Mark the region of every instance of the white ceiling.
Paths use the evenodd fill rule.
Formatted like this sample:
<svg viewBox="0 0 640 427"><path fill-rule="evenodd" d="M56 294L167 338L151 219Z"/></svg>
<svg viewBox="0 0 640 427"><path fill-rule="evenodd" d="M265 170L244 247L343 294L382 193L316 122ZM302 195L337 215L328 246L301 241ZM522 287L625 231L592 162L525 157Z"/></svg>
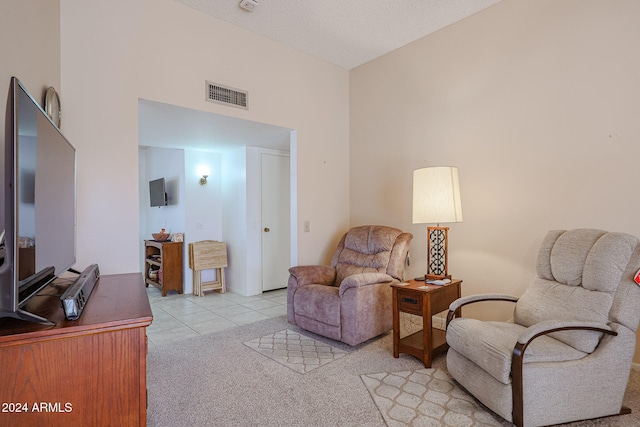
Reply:
<svg viewBox="0 0 640 427"><path fill-rule="evenodd" d="M183 4L313 56L347 69L356 67L480 11L502 0L258 0L258 5L251 13L239 7L240 0L174 0ZM233 146L250 145L289 151L289 129L148 101L140 100L139 105L139 145L221 151Z"/></svg>

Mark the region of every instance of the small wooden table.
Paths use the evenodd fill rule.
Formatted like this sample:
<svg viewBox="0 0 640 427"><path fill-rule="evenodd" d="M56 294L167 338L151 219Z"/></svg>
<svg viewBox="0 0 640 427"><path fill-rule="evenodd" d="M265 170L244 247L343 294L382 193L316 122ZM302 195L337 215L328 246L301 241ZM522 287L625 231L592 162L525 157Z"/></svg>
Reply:
<svg viewBox="0 0 640 427"><path fill-rule="evenodd" d="M189 263L193 276L193 294L203 297L205 291L213 290L217 290L221 293L225 293L226 289L224 269L228 265L226 243L212 240L206 240L189 244ZM207 270L210 269L216 269L216 281L202 282L202 270Z"/></svg>
<svg viewBox="0 0 640 427"><path fill-rule="evenodd" d="M449 304L461 296L461 286L462 280L453 279L451 283L442 286L426 284L422 281L411 280L407 282L392 284L393 306L393 356L398 359L400 352L412 355L423 361L425 367L430 368L433 357L447 349L446 338L446 331L432 328L432 316L448 309ZM401 339L400 334L400 311L423 317L423 329Z"/></svg>

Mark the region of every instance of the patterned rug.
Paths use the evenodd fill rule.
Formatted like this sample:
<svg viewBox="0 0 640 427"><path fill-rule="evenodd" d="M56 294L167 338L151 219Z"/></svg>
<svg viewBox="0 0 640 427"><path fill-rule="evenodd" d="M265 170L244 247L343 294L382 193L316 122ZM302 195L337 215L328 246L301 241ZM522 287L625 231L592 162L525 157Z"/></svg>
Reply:
<svg viewBox="0 0 640 427"><path fill-rule="evenodd" d="M244 343L244 344L271 359L299 373L303 374L342 357L348 353L344 351L300 334L288 329L287 329L258 338Z"/></svg>
<svg viewBox="0 0 640 427"><path fill-rule="evenodd" d="M439 369L418 369L420 370L360 375L362 380L367 388L380 412L389 427L403 426L436 427L445 426L456 427L479 426L502 426L493 415L464 391L444 372Z"/></svg>

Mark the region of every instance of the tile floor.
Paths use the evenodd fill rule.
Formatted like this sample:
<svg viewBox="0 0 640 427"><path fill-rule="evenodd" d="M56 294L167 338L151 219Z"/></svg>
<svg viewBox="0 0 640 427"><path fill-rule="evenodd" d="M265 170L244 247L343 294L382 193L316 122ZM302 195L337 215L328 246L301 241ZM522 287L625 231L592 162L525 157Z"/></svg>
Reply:
<svg viewBox="0 0 640 427"><path fill-rule="evenodd" d="M160 290L150 286L147 291L154 319L147 332L149 346L159 345L191 337L220 331L233 327L286 314L286 289L277 290L266 292L261 295L248 297L228 292L221 294L216 291L207 292L203 298L189 293L179 294L172 292L163 297Z"/></svg>

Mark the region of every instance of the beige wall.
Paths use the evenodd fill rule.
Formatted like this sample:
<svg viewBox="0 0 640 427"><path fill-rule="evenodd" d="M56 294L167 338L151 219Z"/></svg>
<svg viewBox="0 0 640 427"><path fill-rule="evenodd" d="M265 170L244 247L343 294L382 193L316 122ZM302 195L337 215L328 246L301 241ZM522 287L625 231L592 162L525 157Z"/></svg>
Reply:
<svg viewBox="0 0 640 427"><path fill-rule="evenodd" d="M43 100L47 87L52 86L60 93L60 39L59 16L59 1L24 0L19 2L7 0L0 0L0 58L2 58L0 69L0 122L1 126L0 141L5 140L4 126L6 110L6 103L11 77L15 75L19 79L35 99L43 106ZM64 99L61 104L64 108Z"/></svg>
<svg viewBox="0 0 640 427"><path fill-rule="evenodd" d="M387 223L414 233L410 277L422 274L425 267L425 225L411 224L412 170L427 166L452 165L459 167L464 223L450 224L450 272L464 280L463 293L502 292L520 295L533 276L537 246L547 230L555 228L596 227L640 236L640 209L638 163L640 156L640 25L640 2L633 0L541 0L533 2L506 0L484 11L352 71L350 77L350 200L352 225L374 222ZM509 316L509 310L490 306L475 312L479 316ZM636 351L635 361L640 363L640 351Z"/></svg>
<svg viewBox="0 0 640 427"><path fill-rule="evenodd" d="M292 128L298 131L298 173L299 263L327 262L327 248L335 244L340 233L348 228L348 71L313 58L170 0L119 0L104 2L77 0L61 0L62 77L67 135L78 149L78 257L80 266L97 261L105 274L138 270L138 130L137 105L140 98ZM204 101L205 79L249 91L249 111L216 105ZM304 233L301 228L304 220L311 220L311 233Z"/></svg>

